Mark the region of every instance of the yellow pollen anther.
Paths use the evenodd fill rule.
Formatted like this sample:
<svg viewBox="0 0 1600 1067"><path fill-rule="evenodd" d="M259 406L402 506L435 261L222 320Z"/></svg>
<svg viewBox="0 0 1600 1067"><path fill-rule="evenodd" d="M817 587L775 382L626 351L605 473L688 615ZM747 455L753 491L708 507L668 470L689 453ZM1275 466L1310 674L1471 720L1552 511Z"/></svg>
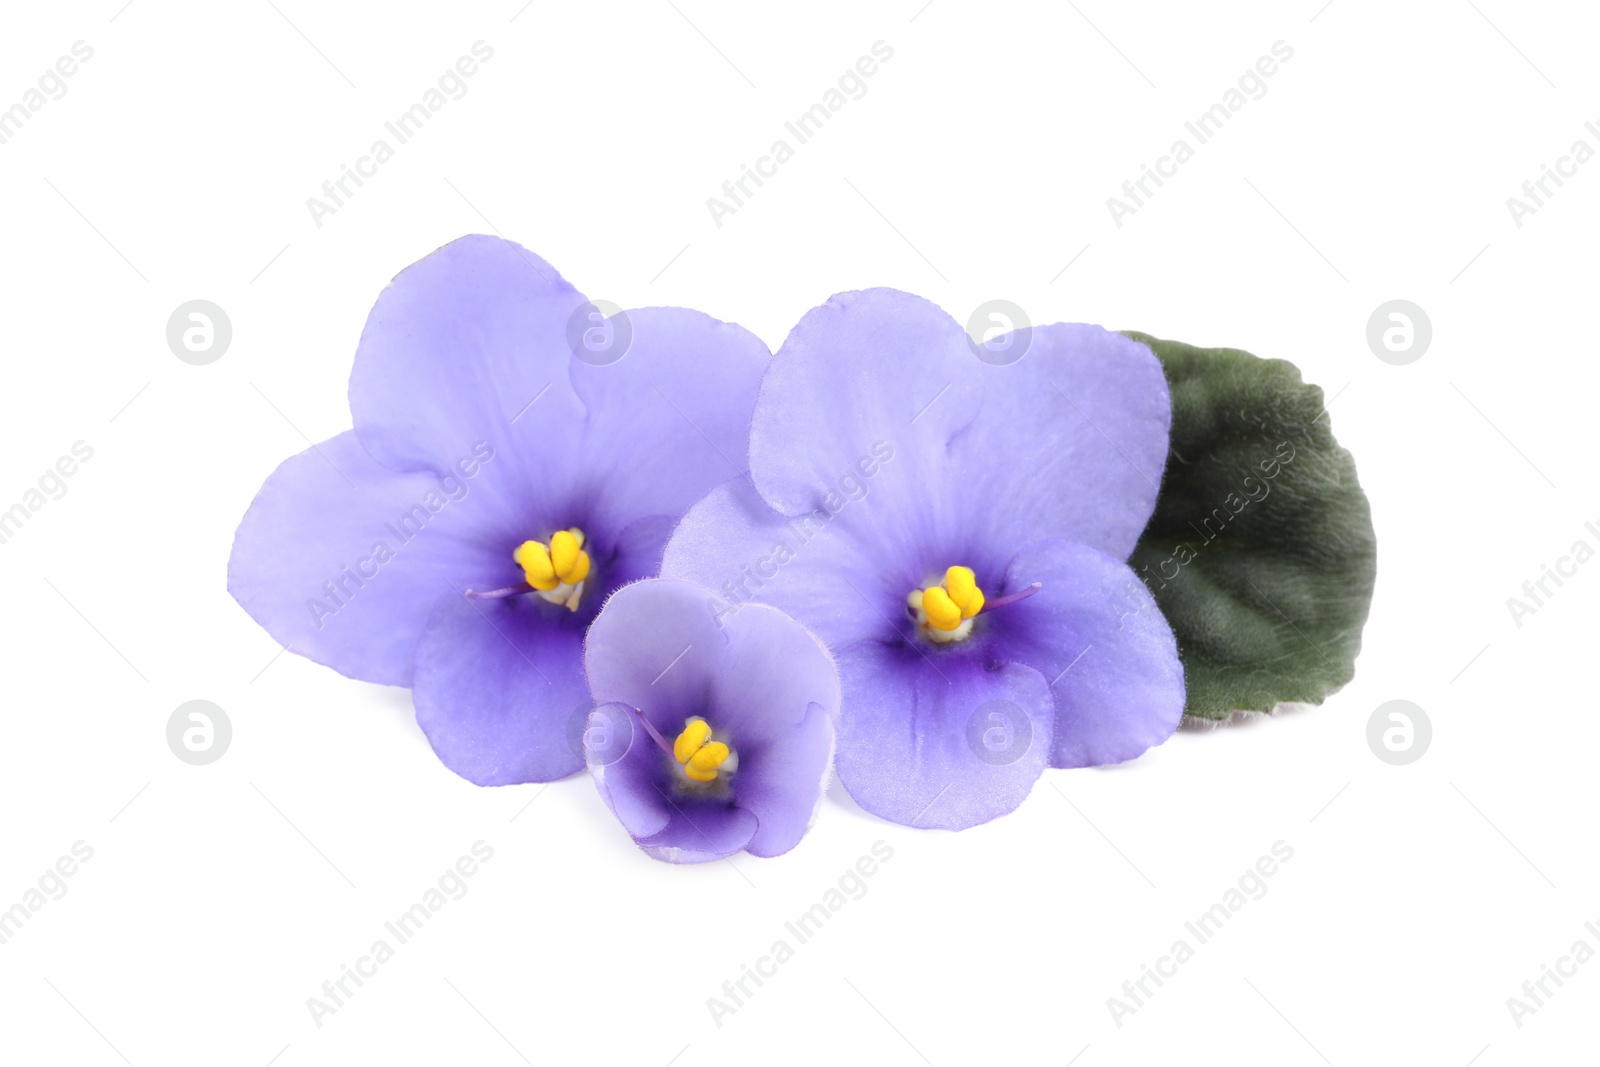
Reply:
<svg viewBox="0 0 1600 1067"><path fill-rule="evenodd" d="M577 577L576 573L582 560L583 569L587 571L587 559L581 548L577 539L570 530L562 530L555 533L550 542L549 551L551 561L556 575L569 584L575 584Z"/></svg>
<svg viewBox="0 0 1600 1067"><path fill-rule="evenodd" d="M729 752L727 745L721 742L710 742L693 754L685 766L685 775L697 782L708 782L716 779L718 770L728 758Z"/></svg>
<svg viewBox="0 0 1600 1067"><path fill-rule="evenodd" d="M977 615L984 605L985 600L984 595L976 584L974 572L969 568L962 566L951 566L947 570L943 584L950 598L960 609L961 618L970 619Z"/></svg>
<svg viewBox="0 0 1600 1067"><path fill-rule="evenodd" d="M536 590L545 591L554 589L560 583L549 552L545 544L532 540L525 542L514 551L513 558L524 570L525 581Z"/></svg>
<svg viewBox="0 0 1600 1067"><path fill-rule="evenodd" d="M972 568L957 565L948 567L941 582L919 589L913 589L907 596L907 605L923 636L937 644L943 644L964 639L971 633L974 618L985 606L985 596L977 584Z"/></svg>
<svg viewBox="0 0 1600 1067"><path fill-rule="evenodd" d="M682 765L685 776L694 782L708 783L717 779L719 769L733 770L736 764L731 751L724 742L711 740L712 729L703 718L693 717L685 721L685 727L674 742L673 751L677 762Z"/></svg>
<svg viewBox="0 0 1600 1067"><path fill-rule="evenodd" d="M565 606L576 612L591 565L590 556L582 549L586 538L579 528L556 531L548 544L532 540L524 542L513 551L513 559L523 570L526 583L540 594L545 600Z"/></svg>
<svg viewBox="0 0 1600 1067"><path fill-rule="evenodd" d="M687 764L691 756L708 741L712 733L711 727L704 719L692 718L686 722L685 727L674 743L674 756L680 764Z"/></svg>
<svg viewBox="0 0 1600 1067"><path fill-rule="evenodd" d="M923 590L922 607L931 626L942 631L954 631L961 622L961 610L942 586L935 586Z"/></svg>

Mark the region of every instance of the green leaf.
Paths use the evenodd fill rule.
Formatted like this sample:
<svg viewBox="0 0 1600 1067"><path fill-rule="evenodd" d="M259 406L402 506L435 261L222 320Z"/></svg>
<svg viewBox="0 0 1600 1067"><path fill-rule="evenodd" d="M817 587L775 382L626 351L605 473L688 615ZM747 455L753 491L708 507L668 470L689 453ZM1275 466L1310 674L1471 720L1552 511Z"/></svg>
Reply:
<svg viewBox="0 0 1600 1067"><path fill-rule="evenodd" d="M1150 346L1161 361L1172 392L1173 419L1169 457L1154 515L1129 561L1158 600L1175 633L1186 674L1188 715L1208 720L1226 719L1233 710L1269 711L1282 702L1318 703L1352 679L1374 587L1377 551L1369 506L1357 480L1354 458L1333 438L1320 387L1304 384L1297 366L1232 349L1203 349L1130 331L1127 335Z"/></svg>

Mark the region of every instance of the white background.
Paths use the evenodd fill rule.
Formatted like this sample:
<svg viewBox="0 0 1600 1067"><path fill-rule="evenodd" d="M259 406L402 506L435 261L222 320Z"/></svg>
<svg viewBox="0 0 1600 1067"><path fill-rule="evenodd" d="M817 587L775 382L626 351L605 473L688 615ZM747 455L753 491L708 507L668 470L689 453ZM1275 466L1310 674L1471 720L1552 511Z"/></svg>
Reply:
<svg viewBox="0 0 1600 1067"><path fill-rule="evenodd" d="M622 1063L1148 1064L1171 1059L1283 1064L1578 1062L1592 1058L1600 962L1588 964L1518 1029L1505 1002L1600 920L1600 868L1593 847L1597 561L1517 628L1505 602L1600 520L1593 468L1595 242L1600 162L1590 163L1519 229L1504 202L1600 120L1594 13L1583 5L1473 0L1188 4L733 2L363 4L102 0L10 10L0 40L0 108L12 104L79 39L95 54L0 152L5 370L0 508L11 506L79 439L95 454L0 552L5 641L0 909L14 903L80 839L94 855L0 952L0 1059L87 1064ZM1292 359L1329 393L1334 430L1356 456L1380 538L1380 578L1355 682L1319 708L1175 738L1130 766L1049 772L1016 814L960 834L909 830L865 816L834 786L811 835L789 856L675 869L636 852L586 779L482 791L443 769L415 725L406 692L353 682L280 650L225 593L223 572L234 528L265 475L288 455L349 426L344 390L361 322L390 276L456 235L498 231L544 255L583 290L626 307L681 303L747 325L775 348L803 311L839 290L885 284L928 295L962 319L983 299L1013 299L1037 321L1087 321ZM480 838L495 852L456 900L319 1029L305 1005ZM720 229L704 204L881 39L895 52L856 99ZM481 38L495 56L347 205L315 227L305 204ZM1294 58L1137 214L1114 226L1105 203L1281 39ZM1294 855L1225 929L1118 1028L1106 1005L1280 839ZM705 1006L880 839L894 857L720 1029ZM212 366L182 364L165 345L168 314L194 297L218 302L233 320L233 346ZM1380 363L1364 341L1368 314L1393 297L1416 301L1433 321L1432 347L1408 367ZM1371 711L1395 697L1416 701L1433 720L1432 748L1409 767L1380 763L1364 740ZM226 708L235 737L219 763L192 768L166 748L167 716L195 697Z"/></svg>

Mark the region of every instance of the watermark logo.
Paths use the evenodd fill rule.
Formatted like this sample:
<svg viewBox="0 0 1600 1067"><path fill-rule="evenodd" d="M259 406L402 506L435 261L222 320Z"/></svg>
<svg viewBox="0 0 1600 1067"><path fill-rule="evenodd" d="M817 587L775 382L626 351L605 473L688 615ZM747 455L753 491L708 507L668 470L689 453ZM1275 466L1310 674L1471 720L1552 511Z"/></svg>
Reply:
<svg viewBox="0 0 1600 1067"><path fill-rule="evenodd" d="M189 364L198 366L213 363L225 354L231 343L231 322L225 311L213 302L196 299L184 303L173 311L167 323L166 334L169 347L177 358Z"/></svg>
<svg viewBox="0 0 1600 1067"><path fill-rule="evenodd" d="M207 765L220 759L230 746L232 734L231 722L223 709L214 703L204 700L191 700L176 708L167 722L166 733L169 748L183 762L197 766Z"/></svg>
<svg viewBox="0 0 1600 1067"><path fill-rule="evenodd" d="M591 765L609 766L621 760L631 749L635 732L635 715L631 709L619 703L596 704L591 701L585 701L574 709L568 720L566 735L570 749Z"/></svg>
<svg viewBox="0 0 1600 1067"><path fill-rule="evenodd" d="M597 300L580 305L569 317L566 328L567 343L574 356L585 363L596 366L605 366L616 363L627 354L633 339L631 320L624 310L609 301Z"/></svg>
<svg viewBox="0 0 1600 1067"><path fill-rule="evenodd" d="M1421 307L1411 301L1396 299L1382 304L1373 311L1367 323L1366 334L1368 346L1379 359L1392 365L1406 365L1417 361L1425 354L1431 343L1432 331L1430 318Z"/></svg>
<svg viewBox="0 0 1600 1067"><path fill-rule="evenodd" d="M1017 362L1026 354L1031 344L1031 323L1026 313L1019 305L1005 299L991 299L979 305L972 313L967 322L968 343L976 357L986 363L997 366L1006 366Z"/></svg>
<svg viewBox="0 0 1600 1067"><path fill-rule="evenodd" d="M1392 700L1380 705L1372 714L1367 723L1367 739L1370 749L1381 761L1400 767L1415 762L1425 754L1431 743L1431 721L1422 708L1407 700Z"/></svg>
<svg viewBox="0 0 1600 1067"><path fill-rule="evenodd" d="M967 723L966 738L969 749L983 762L993 766L1007 766L1018 761L1030 750L1033 737L1031 719L1019 705L1005 699L996 699L984 703L974 710Z"/></svg>

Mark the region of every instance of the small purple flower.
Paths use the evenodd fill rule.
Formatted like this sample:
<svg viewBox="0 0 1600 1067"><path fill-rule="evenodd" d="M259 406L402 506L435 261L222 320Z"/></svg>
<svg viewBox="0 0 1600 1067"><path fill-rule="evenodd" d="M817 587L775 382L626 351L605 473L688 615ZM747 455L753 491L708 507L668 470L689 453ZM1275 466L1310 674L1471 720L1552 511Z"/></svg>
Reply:
<svg viewBox="0 0 1600 1067"><path fill-rule="evenodd" d="M863 809L903 824L961 829L1016 808L1046 766L1074 767L1130 760L1173 733L1185 705L1183 675L1171 629L1126 561L1153 510L1167 451L1171 401L1160 365L1146 346L1096 326L1057 324L1020 332L992 348L1025 352L1007 364L977 356L957 322L925 300L892 289L842 294L804 316L777 354L763 380L750 438L750 478L729 481L690 510L667 547L661 574L709 585L734 606L759 601L784 609L828 643L844 688L835 765L844 785Z"/></svg>
<svg viewBox="0 0 1600 1067"><path fill-rule="evenodd" d="M741 850L768 858L791 850L806 832L819 804L832 753L841 688L827 649L799 623L774 608L758 605L717 618L720 599L710 590L686 581L646 580L627 586L610 597L589 631L584 655L595 707L584 736L587 762L603 798L636 842L653 857L675 863L720 859Z"/></svg>
<svg viewBox="0 0 1600 1067"><path fill-rule="evenodd" d="M606 318L547 263L512 242L470 235L443 247L396 276L371 311L356 352L349 392L354 428L285 461L266 481L238 528L229 565L228 588L251 615L283 646L356 679L412 687L418 722L446 766L481 786L553 780L582 767L580 736L588 695L582 667L582 635L610 590L655 573L671 526L698 497L742 469L755 390L770 355L762 342L743 329L682 308L648 308Z"/></svg>

